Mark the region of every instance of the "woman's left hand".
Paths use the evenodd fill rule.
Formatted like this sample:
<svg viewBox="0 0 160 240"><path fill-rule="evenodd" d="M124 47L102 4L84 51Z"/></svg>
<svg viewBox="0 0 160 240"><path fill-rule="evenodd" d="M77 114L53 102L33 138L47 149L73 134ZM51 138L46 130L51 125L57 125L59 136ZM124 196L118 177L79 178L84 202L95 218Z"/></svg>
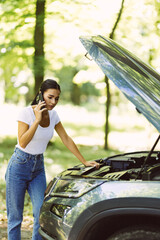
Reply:
<svg viewBox="0 0 160 240"><path fill-rule="evenodd" d="M94 161L86 161L84 165L87 167L96 167L94 168L99 169L100 165L100 164Z"/></svg>

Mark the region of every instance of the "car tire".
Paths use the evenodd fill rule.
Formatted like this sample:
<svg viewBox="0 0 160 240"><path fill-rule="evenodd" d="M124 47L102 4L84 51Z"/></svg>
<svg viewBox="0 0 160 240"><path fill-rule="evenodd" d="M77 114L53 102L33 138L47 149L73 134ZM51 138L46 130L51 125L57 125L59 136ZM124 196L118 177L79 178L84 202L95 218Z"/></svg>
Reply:
<svg viewBox="0 0 160 240"><path fill-rule="evenodd" d="M158 228L153 227L141 226L137 226L133 227L129 227L115 233L105 240L145 240L160 240L160 230L159 232Z"/></svg>

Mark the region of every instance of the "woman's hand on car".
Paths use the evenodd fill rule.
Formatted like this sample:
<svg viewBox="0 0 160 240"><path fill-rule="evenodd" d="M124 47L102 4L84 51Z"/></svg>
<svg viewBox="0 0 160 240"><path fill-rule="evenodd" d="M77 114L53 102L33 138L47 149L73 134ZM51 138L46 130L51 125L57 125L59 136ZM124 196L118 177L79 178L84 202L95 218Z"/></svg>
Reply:
<svg viewBox="0 0 160 240"><path fill-rule="evenodd" d="M86 163L84 165L87 167L96 167L94 168L99 169L100 165L100 164L95 161L86 161Z"/></svg>

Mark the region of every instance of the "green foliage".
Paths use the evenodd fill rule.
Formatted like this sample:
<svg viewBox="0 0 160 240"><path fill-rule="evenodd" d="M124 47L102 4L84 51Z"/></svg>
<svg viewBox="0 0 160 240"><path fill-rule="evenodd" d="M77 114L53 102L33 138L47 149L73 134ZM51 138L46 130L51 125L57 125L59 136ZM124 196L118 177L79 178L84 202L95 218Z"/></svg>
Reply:
<svg viewBox="0 0 160 240"><path fill-rule="evenodd" d="M109 14L113 7L110 1L98 1L94 0L73 1L67 0L69 1L48 1L46 7L46 45L45 49L46 53L46 60L49 64L49 69L46 69L46 72L60 69L55 66L61 61L62 66L67 64L73 67L77 61L76 56L83 51L84 50L76 51L80 44L78 44L78 35L76 40L75 38L75 32L77 31L80 36L81 33L90 34L94 34L99 33L107 36L107 35L111 30L116 16L115 12L118 11L121 1L116 1L115 10L112 15ZM1 39L0 43L1 47L6 49L6 53L3 53L1 59L4 63L9 61L11 52L15 49L13 62L16 63L20 56L24 66L16 64L20 71L27 68L32 68L33 46L33 34L35 23L35 11L36 1L32 1L26 0L22 2L18 0L14 1L5 0L0 2L1 22ZM122 17L121 23L116 34L116 38L123 43L124 39L127 45L135 51L141 47L142 57L145 51L145 57L149 54L143 47L145 42L146 48L149 42L150 36L153 41L153 50L156 45L154 44L157 38L156 34L159 35L159 15L155 12L159 13L159 1L144 0L140 2L130 1L125 1L125 6ZM30 50L29 56L26 52L22 52L21 57L18 53L17 46L20 50L24 48ZM8 53L7 59L3 58L5 54ZM29 57L26 63L26 56ZM104 15L103 9L105 9L105 13ZM73 52L77 51L76 55ZM154 22L156 27L154 29Z"/></svg>
<svg viewBox="0 0 160 240"><path fill-rule="evenodd" d="M10 158L14 150L14 148L16 144L17 141L16 138L7 137L5 138L0 138L0 158L1 156L0 160L0 164L3 164L4 160L6 162L7 160L7 163Z"/></svg>
<svg viewBox="0 0 160 240"><path fill-rule="evenodd" d="M45 55L46 77L50 75L59 77L61 85L67 90L63 92L64 94L64 100L70 99L70 92L72 89L72 80L74 76L80 69L85 68L85 64L79 61L81 52L82 52L79 48L80 43L78 37L75 38L76 31L81 32L92 32L92 31L100 28L100 20L94 19L90 22L90 19L93 13L97 11L96 4L96 0L92 1L91 0L73 1L67 0L69 1L48 1L46 6L45 45ZM21 90L25 85L26 89L23 93L29 102L29 98L33 97L33 75L32 71L33 67L33 57L34 51L33 42L33 38L35 23L35 15L36 1L29 2L28 0L22 2L18 0L14 1L7 1L1 1L0 5L1 21L1 26L0 49L2 54L0 59L1 67L0 72L1 78L5 83L5 101L12 101L17 103L23 94ZM68 71L64 71L64 68L68 68ZM19 76L23 72L23 76L19 77ZM86 25L86 21L91 23L87 24ZM101 29L103 24L101 21Z"/></svg>
<svg viewBox="0 0 160 240"><path fill-rule="evenodd" d="M82 94L88 96L100 96L100 91L96 88L94 84L89 82L85 82L87 83L83 83L81 89Z"/></svg>
<svg viewBox="0 0 160 240"><path fill-rule="evenodd" d="M157 23L158 15L156 11L156 2L158 3L157 6L157 11L158 9L158 5L159 5L158 1L147 0L143 0L138 2L132 0L130 1L125 1L125 7L122 15L122 19L116 32L116 35L115 40L118 40L120 44L127 48L134 53L144 61L147 63L152 64L152 66L156 67L156 63L157 62L153 61L150 62L150 55L152 51L156 50L157 51L159 56L159 34L155 27L156 23ZM153 59L157 56L155 55L154 54Z"/></svg>
<svg viewBox="0 0 160 240"><path fill-rule="evenodd" d="M62 91L62 96L67 102L70 98L72 87L72 79L79 70L87 68L90 64L81 56L84 51L79 41L78 37L83 34L88 35L100 34L107 36L111 31L119 10L121 2L116 0L116 4L111 0L102 1L92 0L74 1L67 0L66 2L62 1L47 1L46 6L45 33L45 63L46 69L45 78L52 76L58 78L62 87L66 91ZM5 83L5 100L10 101L18 102L22 95L21 87L26 87L24 94L30 100L33 96L33 56L34 52L33 41L33 36L35 24L35 15L36 1L32 1L26 0L22 2L18 0L14 1L5 0L0 2L1 24L1 29L0 46L1 56L0 63L1 67L0 72L1 78ZM115 39L125 47L137 54L137 49L140 57L154 66L159 68L159 1L144 0L136 2L133 0L125 2L124 8L121 21L115 34ZM87 96L94 91L97 96L97 90L87 83L84 85L79 85L80 91L83 95ZM18 76L23 72L23 77Z"/></svg>
<svg viewBox="0 0 160 240"><path fill-rule="evenodd" d="M66 101L70 100L70 96L72 87L72 80L76 72L76 69L69 65L64 65L60 70L56 70L55 73L56 78L60 79L59 80L59 83L61 87L61 98L64 100L62 101L68 100Z"/></svg>

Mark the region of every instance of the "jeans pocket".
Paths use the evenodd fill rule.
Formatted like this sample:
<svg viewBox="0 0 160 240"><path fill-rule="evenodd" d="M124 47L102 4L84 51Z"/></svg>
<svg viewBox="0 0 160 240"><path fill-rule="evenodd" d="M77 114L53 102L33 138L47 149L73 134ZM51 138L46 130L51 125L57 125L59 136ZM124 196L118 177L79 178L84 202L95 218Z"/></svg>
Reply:
<svg viewBox="0 0 160 240"><path fill-rule="evenodd" d="M19 164L23 164L27 163L28 159L28 156L24 156L23 154L15 154L13 160L15 163Z"/></svg>

